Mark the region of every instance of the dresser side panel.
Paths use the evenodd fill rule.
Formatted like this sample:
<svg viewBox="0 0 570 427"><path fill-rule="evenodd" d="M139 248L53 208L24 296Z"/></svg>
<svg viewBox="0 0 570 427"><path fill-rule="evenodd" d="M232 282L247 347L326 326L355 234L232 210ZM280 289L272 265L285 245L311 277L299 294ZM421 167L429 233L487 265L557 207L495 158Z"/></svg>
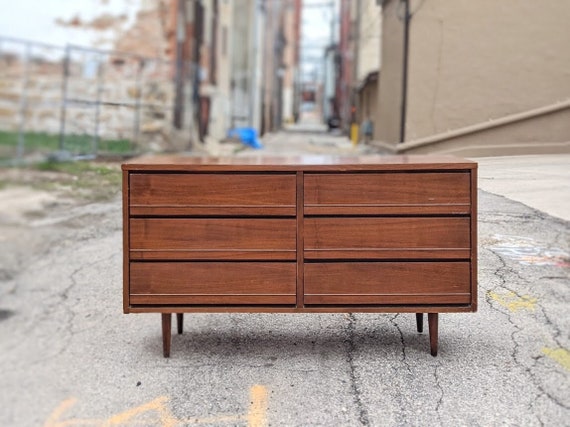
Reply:
<svg viewBox="0 0 570 427"><path fill-rule="evenodd" d="M478 307L478 201L477 166L471 170L471 188L470 186L471 194L471 295L472 299L471 303L473 311L477 311Z"/></svg>
<svg viewBox="0 0 570 427"><path fill-rule="evenodd" d="M125 170L122 173L122 204L123 226L123 309L124 313L129 313L129 308L130 304L129 300L130 292L130 277L129 273L130 249L129 206L129 198L130 194L129 183L129 172Z"/></svg>

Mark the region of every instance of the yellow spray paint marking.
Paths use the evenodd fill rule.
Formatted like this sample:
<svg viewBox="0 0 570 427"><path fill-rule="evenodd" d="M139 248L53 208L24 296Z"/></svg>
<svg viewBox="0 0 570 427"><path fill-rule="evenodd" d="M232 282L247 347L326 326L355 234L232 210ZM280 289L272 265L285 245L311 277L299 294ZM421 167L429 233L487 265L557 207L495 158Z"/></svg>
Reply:
<svg viewBox="0 0 570 427"><path fill-rule="evenodd" d="M570 371L570 351L563 348L559 348L555 349L545 347L541 350L546 356L554 360L564 367L566 370Z"/></svg>
<svg viewBox="0 0 570 427"><path fill-rule="evenodd" d="M248 427L265 427L267 424L267 418L268 396L267 390L264 386L256 385L251 388L250 393L250 398L251 402L250 409L248 415Z"/></svg>
<svg viewBox="0 0 570 427"><path fill-rule="evenodd" d="M534 311L537 302L537 298L527 295L517 296L514 292L510 292L505 294L499 294L492 291L488 292L489 297L504 307L506 307L509 311L514 312L524 309L531 311Z"/></svg>
<svg viewBox="0 0 570 427"><path fill-rule="evenodd" d="M219 425L229 423L234 424L247 422L247 427L265 427L267 423L268 394L266 387L259 385L255 385L250 390L250 407L247 415L235 414L199 418L179 419L174 416L170 410L168 397L162 396L144 404L114 415L106 419L73 419L61 420L64 413L77 403L77 399L71 398L64 401L54 410L45 423L43 427L60 427L93 426L105 427L116 426L141 425L167 427L183 426L187 425L212 424Z"/></svg>

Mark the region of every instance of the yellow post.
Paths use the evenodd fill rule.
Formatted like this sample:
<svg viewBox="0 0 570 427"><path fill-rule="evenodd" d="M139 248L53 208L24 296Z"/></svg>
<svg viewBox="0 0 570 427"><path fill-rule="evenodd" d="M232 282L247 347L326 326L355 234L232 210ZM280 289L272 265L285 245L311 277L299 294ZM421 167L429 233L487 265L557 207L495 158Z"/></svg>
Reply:
<svg viewBox="0 0 570 427"><path fill-rule="evenodd" d="M354 145L355 147L358 143L359 131L359 126L357 123L353 123L351 124L350 137L353 147Z"/></svg>

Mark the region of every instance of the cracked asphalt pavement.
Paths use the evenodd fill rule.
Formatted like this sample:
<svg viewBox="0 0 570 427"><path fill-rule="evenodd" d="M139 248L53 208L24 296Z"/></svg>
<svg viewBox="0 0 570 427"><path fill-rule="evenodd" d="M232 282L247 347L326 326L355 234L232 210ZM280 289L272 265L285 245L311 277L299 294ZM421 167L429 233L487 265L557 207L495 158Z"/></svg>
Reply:
<svg viewBox="0 0 570 427"><path fill-rule="evenodd" d="M280 426L495 426L570 426L570 311L570 222L504 196L479 189L479 312L440 315L439 356L431 357L427 333L417 334L414 314L346 314L293 315L275 314L187 314L184 335L173 335L171 359L163 359L159 314L122 314L122 238L120 197L106 202L83 204L44 202L33 212L3 216L0 210L0 426L146 425L157 426L197 425ZM505 184L517 186L517 177Z"/></svg>

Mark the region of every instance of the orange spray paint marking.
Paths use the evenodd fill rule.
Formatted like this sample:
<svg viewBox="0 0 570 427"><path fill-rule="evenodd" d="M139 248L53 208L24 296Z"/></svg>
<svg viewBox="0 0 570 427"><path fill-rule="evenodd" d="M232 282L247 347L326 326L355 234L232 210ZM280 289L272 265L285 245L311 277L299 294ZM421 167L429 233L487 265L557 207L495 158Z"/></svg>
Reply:
<svg viewBox="0 0 570 427"><path fill-rule="evenodd" d="M149 402L114 415L106 419L73 419L61 420L64 414L77 403L77 398L69 398L62 402L50 415L43 427L65 427L88 426L110 427L115 426L143 425L165 427L172 427L189 425L212 424L219 425L226 424L247 423L247 427L267 427L267 416L268 398L267 389L260 385L255 385L250 390L250 407L247 415L239 414L233 414L200 418L196 417L185 419L178 419L171 412L168 397L164 396L155 399Z"/></svg>

